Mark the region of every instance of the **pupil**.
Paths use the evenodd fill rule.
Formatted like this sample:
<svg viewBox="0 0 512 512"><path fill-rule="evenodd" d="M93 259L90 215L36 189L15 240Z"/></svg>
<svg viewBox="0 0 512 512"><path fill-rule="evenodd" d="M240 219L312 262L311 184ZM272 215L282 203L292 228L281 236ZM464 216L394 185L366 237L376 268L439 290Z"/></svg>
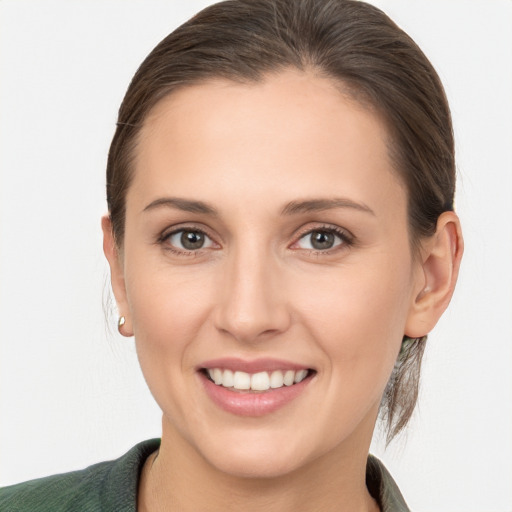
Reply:
<svg viewBox="0 0 512 512"><path fill-rule="evenodd" d="M332 233L324 232L314 232L311 236L311 243L314 248L319 250L332 248L334 243L334 236Z"/></svg>
<svg viewBox="0 0 512 512"><path fill-rule="evenodd" d="M204 237L203 233L184 231L181 236L181 241L182 245L185 249L192 250L196 250L202 247L204 243Z"/></svg>

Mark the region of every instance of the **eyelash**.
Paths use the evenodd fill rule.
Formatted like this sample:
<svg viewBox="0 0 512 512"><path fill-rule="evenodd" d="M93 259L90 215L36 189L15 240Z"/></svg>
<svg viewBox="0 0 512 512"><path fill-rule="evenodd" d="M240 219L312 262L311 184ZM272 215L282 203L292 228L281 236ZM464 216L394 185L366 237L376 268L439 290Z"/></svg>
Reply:
<svg viewBox="0 0 512 512"><path fill-rule="evenodd" d="M302 239L316 232L333 234L341 240L341 243L336 245L329 249L324 250L316 249L302 249L303 251L307 251L311 254L318 255L328 255L344 248L348 248L355 245L355 237L348 231L339 227L330 225L324 225L310 228L300 234L296 240L292 245L296 245Z"/></svg>
<svg viewBox="0 0 512 512"><path fill-rule="evenodd" d="M174 229L170 232L164 231L158 238L157 243L164 247L164 249L170 252L179 256L195 256L201 254L204 248L200 248L196 250L179 249L170 244L169 241L172 236L183 232L196 233L202 235L206 238L210 240L214 244L213 238L203 229L192 226L184 226Z"/></svg>
<svg viewBox="0 0 512 512"><path fill-rule="evenodd" d="M308 229L299 234L291 246L298 244L300 240L316 232L333 234L342 241L331 248L323 250L317 249L296 249L308 252L315 255L328 255L343 248L349 248L355 244L355 238L351 233L344 229L330 225L323 225ZM165 250L169 251L174 254L181 256L196 256L201 254L204 249L210 249L202 247L196 250L179 249L170 244L169 240L172 236L183 232L198 233L208 239L214 244L218 245L208 233L203 229L192 226L184 226L168 232L164 231L157 239L157 243L163 246Z"/></svg>

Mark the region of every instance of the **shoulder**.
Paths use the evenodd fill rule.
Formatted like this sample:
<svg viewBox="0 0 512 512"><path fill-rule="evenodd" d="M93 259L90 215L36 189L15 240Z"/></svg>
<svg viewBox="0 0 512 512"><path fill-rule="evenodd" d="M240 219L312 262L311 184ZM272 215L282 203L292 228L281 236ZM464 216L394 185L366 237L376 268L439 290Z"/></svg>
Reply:
<svg viewBox="0 0 512 512"><path fill-rule="evenodd" d="M115 460L99 463L82 470L68 473L50 476L6 487L0 489L0 510L7 512L63 512L79 510L85 512L105 511L136 512L136 496L140 472L147 457L159 447L160 440L154 439L138 444L120 458Z"/></svg>
<svg viewBox="0 0 512 512"><path fill-rule="evenodd" d="M396 483L382 462L373 455L369 455L367 462L366 479L366 484L371 495L375 498L379 505L382 512L411 512L405 501Z"/></svg>

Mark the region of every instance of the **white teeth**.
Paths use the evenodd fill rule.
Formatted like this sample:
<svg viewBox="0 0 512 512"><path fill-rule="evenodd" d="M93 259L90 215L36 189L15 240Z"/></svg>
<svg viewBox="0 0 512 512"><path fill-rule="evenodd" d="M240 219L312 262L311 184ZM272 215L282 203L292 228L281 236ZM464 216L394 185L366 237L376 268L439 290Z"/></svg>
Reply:
<svg viewBox="0 0 512 512"><path fill-rule="evenodd" d="M294 382L294 383L298 383L302 381L307 375L307 370L303 369L304 370L300 370L295 373Z"/></svg>
<svg viewBox="0 0 512 512"><path fill-rule="evenodd" d="M270 387L274 389L274 388L278 388L283 387L284 383L284 379L283 374L281 371L273 371L270 377Z"/></svg>
<svg viewBox="0 0 512 512"><path fill-rule="evenodd" d="M289 386L293 385L295 376L295 372L292 370L288 370L284 375L284 384L285 386Z"/></svg>
<svg viewBox="0 0 512 512"><path fill-rule="evenodd" d="M213 379L215 383L215 384L220 385L223 381L223 372L219 368L215 368L213 371Z"/></svg>
<svg viewBox="0 0 512 512"><path fill-rule="evenodd" d="M237 370L234 374L234 382L233 387L236 389L242 390L246 390L251 389L251 378L250 374L244 372L238 371Z"/></svg>
<svg viewBox="0 0 512 512"><path fill-rule="evenodd" d="M308 370L302 369L297 371L291 370L284 371L277 370L270 373L265 371L252 374L240 371L223 370L219 368L207 369L208 376L216 385L220 385L227 388L232 388L240 390L266 391L270 388L275 389L299 383L305 379L308 374Z"/></svg>
<svg viewBox="0 0 512 512"><path fill-rule="evenodd" d="M225 387L233 387L234 385L234 376L232 371L230 370L224 370L222 373L222 381L220 384Z"/></svg>
<svg viewBox="0 0 512 512"><path fill-rule="evenodd" d="M270 378L267 372L262 372L251 375L251 389L261 391L268 390L270 387Z"/></svg>

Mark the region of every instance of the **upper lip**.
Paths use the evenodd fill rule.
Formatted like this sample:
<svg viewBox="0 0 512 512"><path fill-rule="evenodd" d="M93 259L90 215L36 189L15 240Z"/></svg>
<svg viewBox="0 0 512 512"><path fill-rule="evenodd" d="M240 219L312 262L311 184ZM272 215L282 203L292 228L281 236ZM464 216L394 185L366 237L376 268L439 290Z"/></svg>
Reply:
<svg viewBox="0 0 512 512"><path fill-rule="evenodd" d="M234 371L240 371L252 374L265 371L288 370L292 370L296 371L310 368L309 366L284 360L282 360L271 358L263 358L252 360L246 360L238 358L219 358L206 361L202 363L198 366L198 370L218 368L223 369L228 369Z"/></svg>

